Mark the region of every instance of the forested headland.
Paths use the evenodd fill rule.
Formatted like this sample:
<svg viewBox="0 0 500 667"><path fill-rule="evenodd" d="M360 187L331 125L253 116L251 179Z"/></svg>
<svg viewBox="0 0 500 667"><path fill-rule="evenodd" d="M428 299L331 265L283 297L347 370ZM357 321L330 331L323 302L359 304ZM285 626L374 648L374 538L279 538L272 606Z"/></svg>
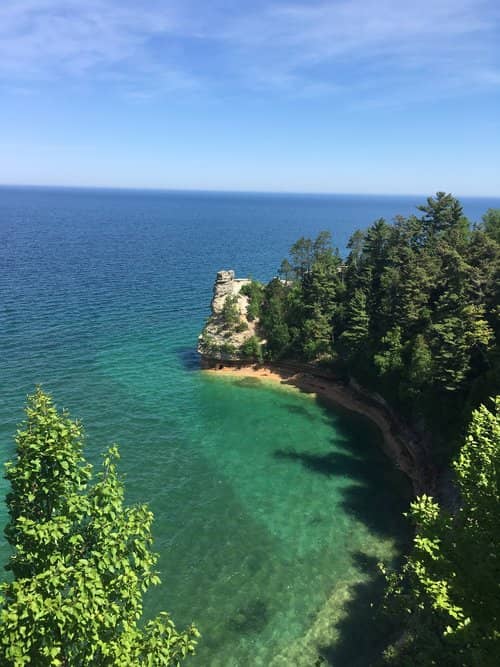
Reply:
<svg viewBox="0 0 500 667"><path fill-rule="evenodd" d="M371 665L401 667L451 666L456 667L497 666L500 654L500 439L499 359L500 271L500 211L488 210L478 225L467 220L457 198L438 192L415 215L389 223L382 219L351 236L348 256L342 259L328 232L296 241L275 278L267 284L246 280L240 291L248 300L244 321L233 296L226 298L219 316L227 332L249 333L240 349L229 351L241 360L270 362L299 361L345 378L354 378L363 386L381 395L415 430L428 435L429 455L454 489L456 502L445 504L425 493L411 503L407 516L415 528L413 546L397 571L380 564L386 594L359 619L376 639ZM118 450L113 446L105 453L102 468L95 474L83 455L82 426L54 408L51 398L38 389L28 400L26 420L17 433L15 457L7 465L9 521L4 532L12 549L6 580L0 585L0 664L5 665L179 665L194 652L199 634L193 625L179 632L166 612L142 623L142 597L149 586L159 583L151 532L152 514L144 505L126 506L123 483L117 471ZM329 660L319 653L317 666Z"/></svg>
<svg viewBox="0 0 500 667"><path fill-rule="evenodd" d="M480 224L472 224L464 215L460 202L451 195L440 192L419 208L419 215L398 218L391 224L380 218L364 231L355 231L348 244L349 254L344 260L333 245L330 233L322 232L315 239L301 238L291 247L289 255L281 264L277 277L265 285L255 281L242 289L249 297L248 318L259 319L259 339L248 341L240 356L277 362L291 359L318 363L354 377L364 386L380 394L406 419L420 430L432 433L434 460L438 466L446 465L456 451L474 408L498 391L500 372L499 338L500 286L500 210L487 210Z"/></svg>
<svg viewBox="0 0 500 667"><path fill-rule="evenodd" d="M479 224L469 222L458 199L439 191L409 217L397 217L392 224L380 218L364 231L356 231L349 240L347 257L342 259L328 232L321 232L315 239L299 238L279 267L278 275L266 285L254 280L240 289L248 298L246 320L257 322L256 332L239 349L229 350L230 357L259 362L309 362L311 370L329 369L337 377L354 378L364 387L382 396L395 411L425 438L433 466L445 477L451 501L444 507L427 494L414 500L408 514L416 529L414 544L399 572L384 572L388 583L384 603L372 613L372 621L386 638L377 664L413 666L444 665L467 667L498 664L500 655L500 421L498 395L500 383L500 210L487 210ZM233 314L223 325L229 330L246 325ZM210 341L201 340L208 352L225 354L228 350L210 350Z"/></svg>

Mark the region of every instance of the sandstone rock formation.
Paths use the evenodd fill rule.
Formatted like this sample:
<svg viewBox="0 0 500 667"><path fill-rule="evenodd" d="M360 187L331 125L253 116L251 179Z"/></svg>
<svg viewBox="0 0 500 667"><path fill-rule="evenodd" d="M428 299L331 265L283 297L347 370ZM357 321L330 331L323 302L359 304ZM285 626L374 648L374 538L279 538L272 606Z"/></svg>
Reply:
<svg viewBox="0 0 500 667"><path fill-rule="evenodd" d="M228 360L237 360L242 358L241 346L256 334L257 321L248 320L247 315L248 297L240 292L243 286L250 283L250 279L236 279L233 270L222 270L217 273L211 305L211 314L206 323L198 342L198 351L205 361Z"/></svg>

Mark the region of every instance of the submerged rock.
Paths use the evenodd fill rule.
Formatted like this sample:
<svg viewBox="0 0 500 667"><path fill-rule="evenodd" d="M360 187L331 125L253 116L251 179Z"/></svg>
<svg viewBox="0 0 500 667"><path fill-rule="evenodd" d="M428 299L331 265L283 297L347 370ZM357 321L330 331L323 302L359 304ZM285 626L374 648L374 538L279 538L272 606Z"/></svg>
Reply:
<svg viewBox="0 0 500 667"><path fill-rule="evenodd" d="M264 600L257 598L246 605L237 609L235 615L228 621L228 625L232 631L242 634L255 633L261 632L265 627L269 620L269 612L268 605Z"/></svg>

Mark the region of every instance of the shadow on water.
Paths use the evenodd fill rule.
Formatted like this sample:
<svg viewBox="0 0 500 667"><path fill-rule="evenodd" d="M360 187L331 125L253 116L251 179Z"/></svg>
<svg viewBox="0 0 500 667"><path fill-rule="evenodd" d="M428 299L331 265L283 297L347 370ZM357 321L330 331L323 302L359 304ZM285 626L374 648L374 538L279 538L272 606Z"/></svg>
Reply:
<svg viewBox="0 0 500 667"><path fill-rule="evenodd" d="M262 388L262 383L261 379L257 377L253 377L249 376L250 377L244 377L235 381L234 384L239 387L246 388Z"/></svg>
<svg viewBox="0 0 500 667"><path fill-rule="evenodd" d="M228 628L235 633L241 634L260 633L268 623L270 614L268 604L260 598L257 598L237 609L234 615L227 623Z"/></svg>
<svg viewBox="0 0 500 667"><path fill-rule="evenodd" d="M227 653L230 649L231 643L235 635L240 639L244 636L246 636L253 641L257 641L257 635L262 633L272 618L273 614L270 608L270 602L261 598L256 598L241 606L236 608L223 624L216 627L212 627L209 632L203 633L203 644L198 648L197 653L200 654L200 649L204 650L206 655L210 655L211 652L217 653L223 650Z"/></svg>
<svg viewBox="0 0 500 667"><path fill-rule="evenodd" d="M387 459L381 448L381 434L370 424L362 420L357 424L341 412L331 418L332 427L338 435L332 439L332 451L321 453L291 449L276 449L272 455L278 460L297 463L313 474L331 478L338 478L339 505L342 510L366 525L371 532L383 538L393 538L402 550L409 538L409 528L403 514L411 497L411 489L408 482ZM352 556L354 566L362 575L362 580L352 586L350 599L345 603L343 616L335 625L337 639L332 644L318 648L317 666L350 667L368 667L379 664L381 652L387 644L392 630L380 612L380 608L385 582L377 567L377 558L356 551ZM324 516L312 518L315 522L333 520L335 508L332 504L331 511Z"/></svg>
<svg viewBox="0 0 500 667"><path fill-rule="evenodd" d="M312 421L316 421L318 416L314 414L309 410L303 406L287 403L282 406L290 413L301 416L306 418Z"/></svg>
<svg viewBox="0 0 500 667"><path fill-rule="evenodd" d="M273 454L276 459L296 461L300 463L309 470L323 475L327 477L336 476L342 477L346 476L350 478L360 478L362 470L362 462L351 457L337 452L332 452L325 454L316 454L304 452L298 452L294 449L277 449Z"/></svg>
<svg viewBox="0 0 500 667"><path fill-rule="evenodd" d="M200 356L198 352L192 347L183 347L175 349L175 352L182 365L183 369L187 371L200 371Z"/></svg>
<svg viewBox="0 0 500 667"><path fill-rule="evenodd" d="M355 552L352 557L356 566L364 575L364 580L351 588L351 597L345 606L345 615L336 625L339 639L332 645L321 646L318 651L319 655L317 665L330 665L334 667L369 667L379 663L379 658L386 644L390 631L386 622L380 612L380 605L385 583L384 577L378 571L376 558L368 556L360 552Z"/></svg>
<svg viewBox="0 0 500 667"><path fill-rule="evenodd" d="M298 452L292 449L279 449L274 451L274 457L279 460L297 462L313 473L325 476L341 478L344 482L338 489L341 497L340 506L343 511L361 521L373 532L383 537L392 537L404 532L404 522L402 514L407 505L407 490L401 480L395 479L394 471L388 470L390 464L385 461L379 461L377 456L365 458L358 455L336 451L320 454L305 452Z"/></svg>

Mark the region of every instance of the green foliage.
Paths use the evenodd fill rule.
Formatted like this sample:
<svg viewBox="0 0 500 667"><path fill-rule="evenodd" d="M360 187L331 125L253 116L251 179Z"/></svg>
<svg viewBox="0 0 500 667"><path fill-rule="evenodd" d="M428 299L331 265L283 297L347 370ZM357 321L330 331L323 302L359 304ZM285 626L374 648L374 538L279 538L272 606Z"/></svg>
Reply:
<svg viewBox="0 0 500 667"><path fill-rule="evenodd" d="M229 342L225 342L218 346L218 347L216 351L229 356L233 356L236 355L237 350L235 345Z"/></svg>
<svg viewBox="0 0 500 667"><path fill-rule="evenodd" d="M338 309L339 295L342 290L339 274L340 259L337 252L332 246L330 232L321 232L316 239L301 238L291 247L290 254L291 261L283 260L279 272L283 280L274 279L264 290L261 312L261 331L267 340L266 351L269 358L274 359L290 356L312 360L331 357L333 350L334 330L334 317Z"/></svg>
<svg viewBox="0 0 500 667"><path fill-rule="evenodd" d="M295 275L301 278L311 269L313 261L313 243L311 239L302 237L293 244L290 250L291 263L292 269Z"/></svg>
<svg viewBox="0 0 500 667"><path fill-rule="evenodd" d="M345 322L345 327L340 337L341 348L345 355L351 359L359 355L364 351L368 340L369 330L369 318L367 310L367 303L365 293L360 289L355 289L347 304L344 320Z"/></svg>
<svg viewBox="0 0 500 667"><path fill-rule="evenodd" d="M340 361L365 385L380 393L407 418L434 433L435 453L440 464L451 458L472 409L494 392L500 380L500 245L498 241L498 211L488 211L481 226L472 229L464 216L460 202L451 195L439 192L420 207L423 216L398 217L392 226L380 218L366 230L354 232L349 242L350 253L342 267L328 233L322 233L315 239L301 238L290 249L290 260L282 263L280 275L294 278L284 282L275 280L265 287L261 310L260 335L267 340L266 353L269 359L289 358L312 361L330 359Z"/></svg>
<svg viewBox="0 0 500 667"><path fill-rule="evenodd" d="M315 359L321 356L332 354L333 334L333 317L336 311L337 294L340 287L337 270L339 262L333 255L324 253L321 259L316 260L311 269L303 278L301 285L301 311L303 316L301 336L303 353L306 359Z"/></svg>
<svg viewBox="0 0 500 667"><path fill-rule="evenodd" d="M236 295L232 296L230 295L225 298L221 313L224 322L227 326L232 327L236 325L240 322L240 311L238 305L238 298Z"/></svg>
<svg viewBox="0 0 500 667"><path fill-rule="evenodd" d="M483 227L485 232L490 238L500 244L500 209L492 209L490 208L485 214L482 219L483 223Z"/></svg>
<svg viewBox="0 0 500 667"><path fill-rule="evenodd" d="M282 260L280 267L278 271L278 274L286 283L294 278L294 271L292 266L287 258Z"/></svg>
<svg viewBox="0 0 500 667"><path fill-rule="evenodd" d="M249 329L248 324L246 321L242 320L239 324L236 325L235 330L236 333L241 333Z"/></svg>
<svg viewBox="0 0 500 667"><path fill-rule="evenodd" d="M396 372L401 370L403 365L402 354L401 329L397 326L388 331L381 339L383 347L379 353L374 355L374 362L380 374L383 375Z"/></svg>
<svg viewBox="0 0 500 667"><path fill-rule="evenodd" d="M332 325L330 319L316 307L312 312L310 318L304 320L303 324L302 333L304 340L302 346L302 351L303 355L306 360L315 360L330 356L332 352Z"/></svg>
<svg viewBox="0 0 500 667"><path fill-rule="evenodd" d="M328 231L323 231L318 234L317 238L313 240L309 238L302 237L295 243L291 246L290 253L291 263L284 259L279 270L290 273L289 267L291 267L293 274L301 279L312 270L314 264L322 264L329 261L335 253L331 241L331 233Z"/></svg>
<svg viewBox="0 0 500 667"><path fill-rule="evenodd" d="M38 389L28 398L27 421L17 433L15 459L7 464L7 478L12 486L6 500L10 519L5 532L13 551L8 567L14 575L14 580L0 584L0 665L7 667L66 665L76 667L91 665L177 665L194 650L198 633L193 626L179 634L166 612L141 627L137 623L142 615L142 595L150 586L160 583L154 568L158 557L150 551L152 515L145 505L124 506L124 489L115 467L119 456L117 447L111 447L104 457L102 470L94 479L91 466L84 461L81 426L55 408L50 397Z"/></svg>
<svg viewBox="0 0 500 667"><path fill-rule="evenodd" d="M260 282L252 280L250 283L243 285L240 291L241 293L249 298L247 309L247 319L250 321L260 318L262 304L264 296L264 286Z"/></svg>
<svg viewBox="0 0 500 667"><path fill-rule="evenodd" d="M414 398L419 395L422 390L427 386L430 381L432 374L432 354L424 336L419 333L413 341L407 369L406 378L407 390L410 396Z"/></svg>
<svg viewBox="0 0 500 667"><path fill-rule="evenodd" d="M286 319L289 310L288 297L289 290L279 279L273 279L265 288L261 314L260 326L267 340L266 349L267 356L273 359L278 358L287 354L291 340L291 334Z"/></svg>
<svg viewBox="0 0 500 667"><path fill-rule="evenodd" d="M240 349L240 353L243 358L247 359L251 359L259 361L262 361L263 356L260 342L256 336L252 336L243 343Z"/></svg>
<svg viewBox="0 0 500 667"><path fill-rule="evenodd" d="M461 224L463 217L463 209L459 201L450 194L442 192L437 192L435 197L428 197L426 205L419 206L418 209L425 213L423 220L425 226L430 234L442 232Z"/></svg>
<svg viewBox="0 0 500 667"><path fill-rule="evenodd" d="M492 412L483 406L474 412L465 443L453 464L462 503L456 513L451 514L442 509L434 499L424 495L411 504L410 515L417 526L413 550L401 571L389 577L388 599L393 613L406 613L408 633L398 650L392 649L387 655L392 653L398 665L446 665L464 667L496 665L500 654L500 565L498 559L500 548L500 397L496 398Z"/></svg>
<svg viewBox="0 0 500 667"><path fill-rule="evenodd" d="M459 309L456 315L450 315L440 319L430 326L431 345L434 350L433 362L434 366L434 378L446 391L453 391L459 388L466 378L470 369L473 348L482 348L486 349L492 337L492 332L483 316L485 310L480 306L468 305Z"/></svg>

